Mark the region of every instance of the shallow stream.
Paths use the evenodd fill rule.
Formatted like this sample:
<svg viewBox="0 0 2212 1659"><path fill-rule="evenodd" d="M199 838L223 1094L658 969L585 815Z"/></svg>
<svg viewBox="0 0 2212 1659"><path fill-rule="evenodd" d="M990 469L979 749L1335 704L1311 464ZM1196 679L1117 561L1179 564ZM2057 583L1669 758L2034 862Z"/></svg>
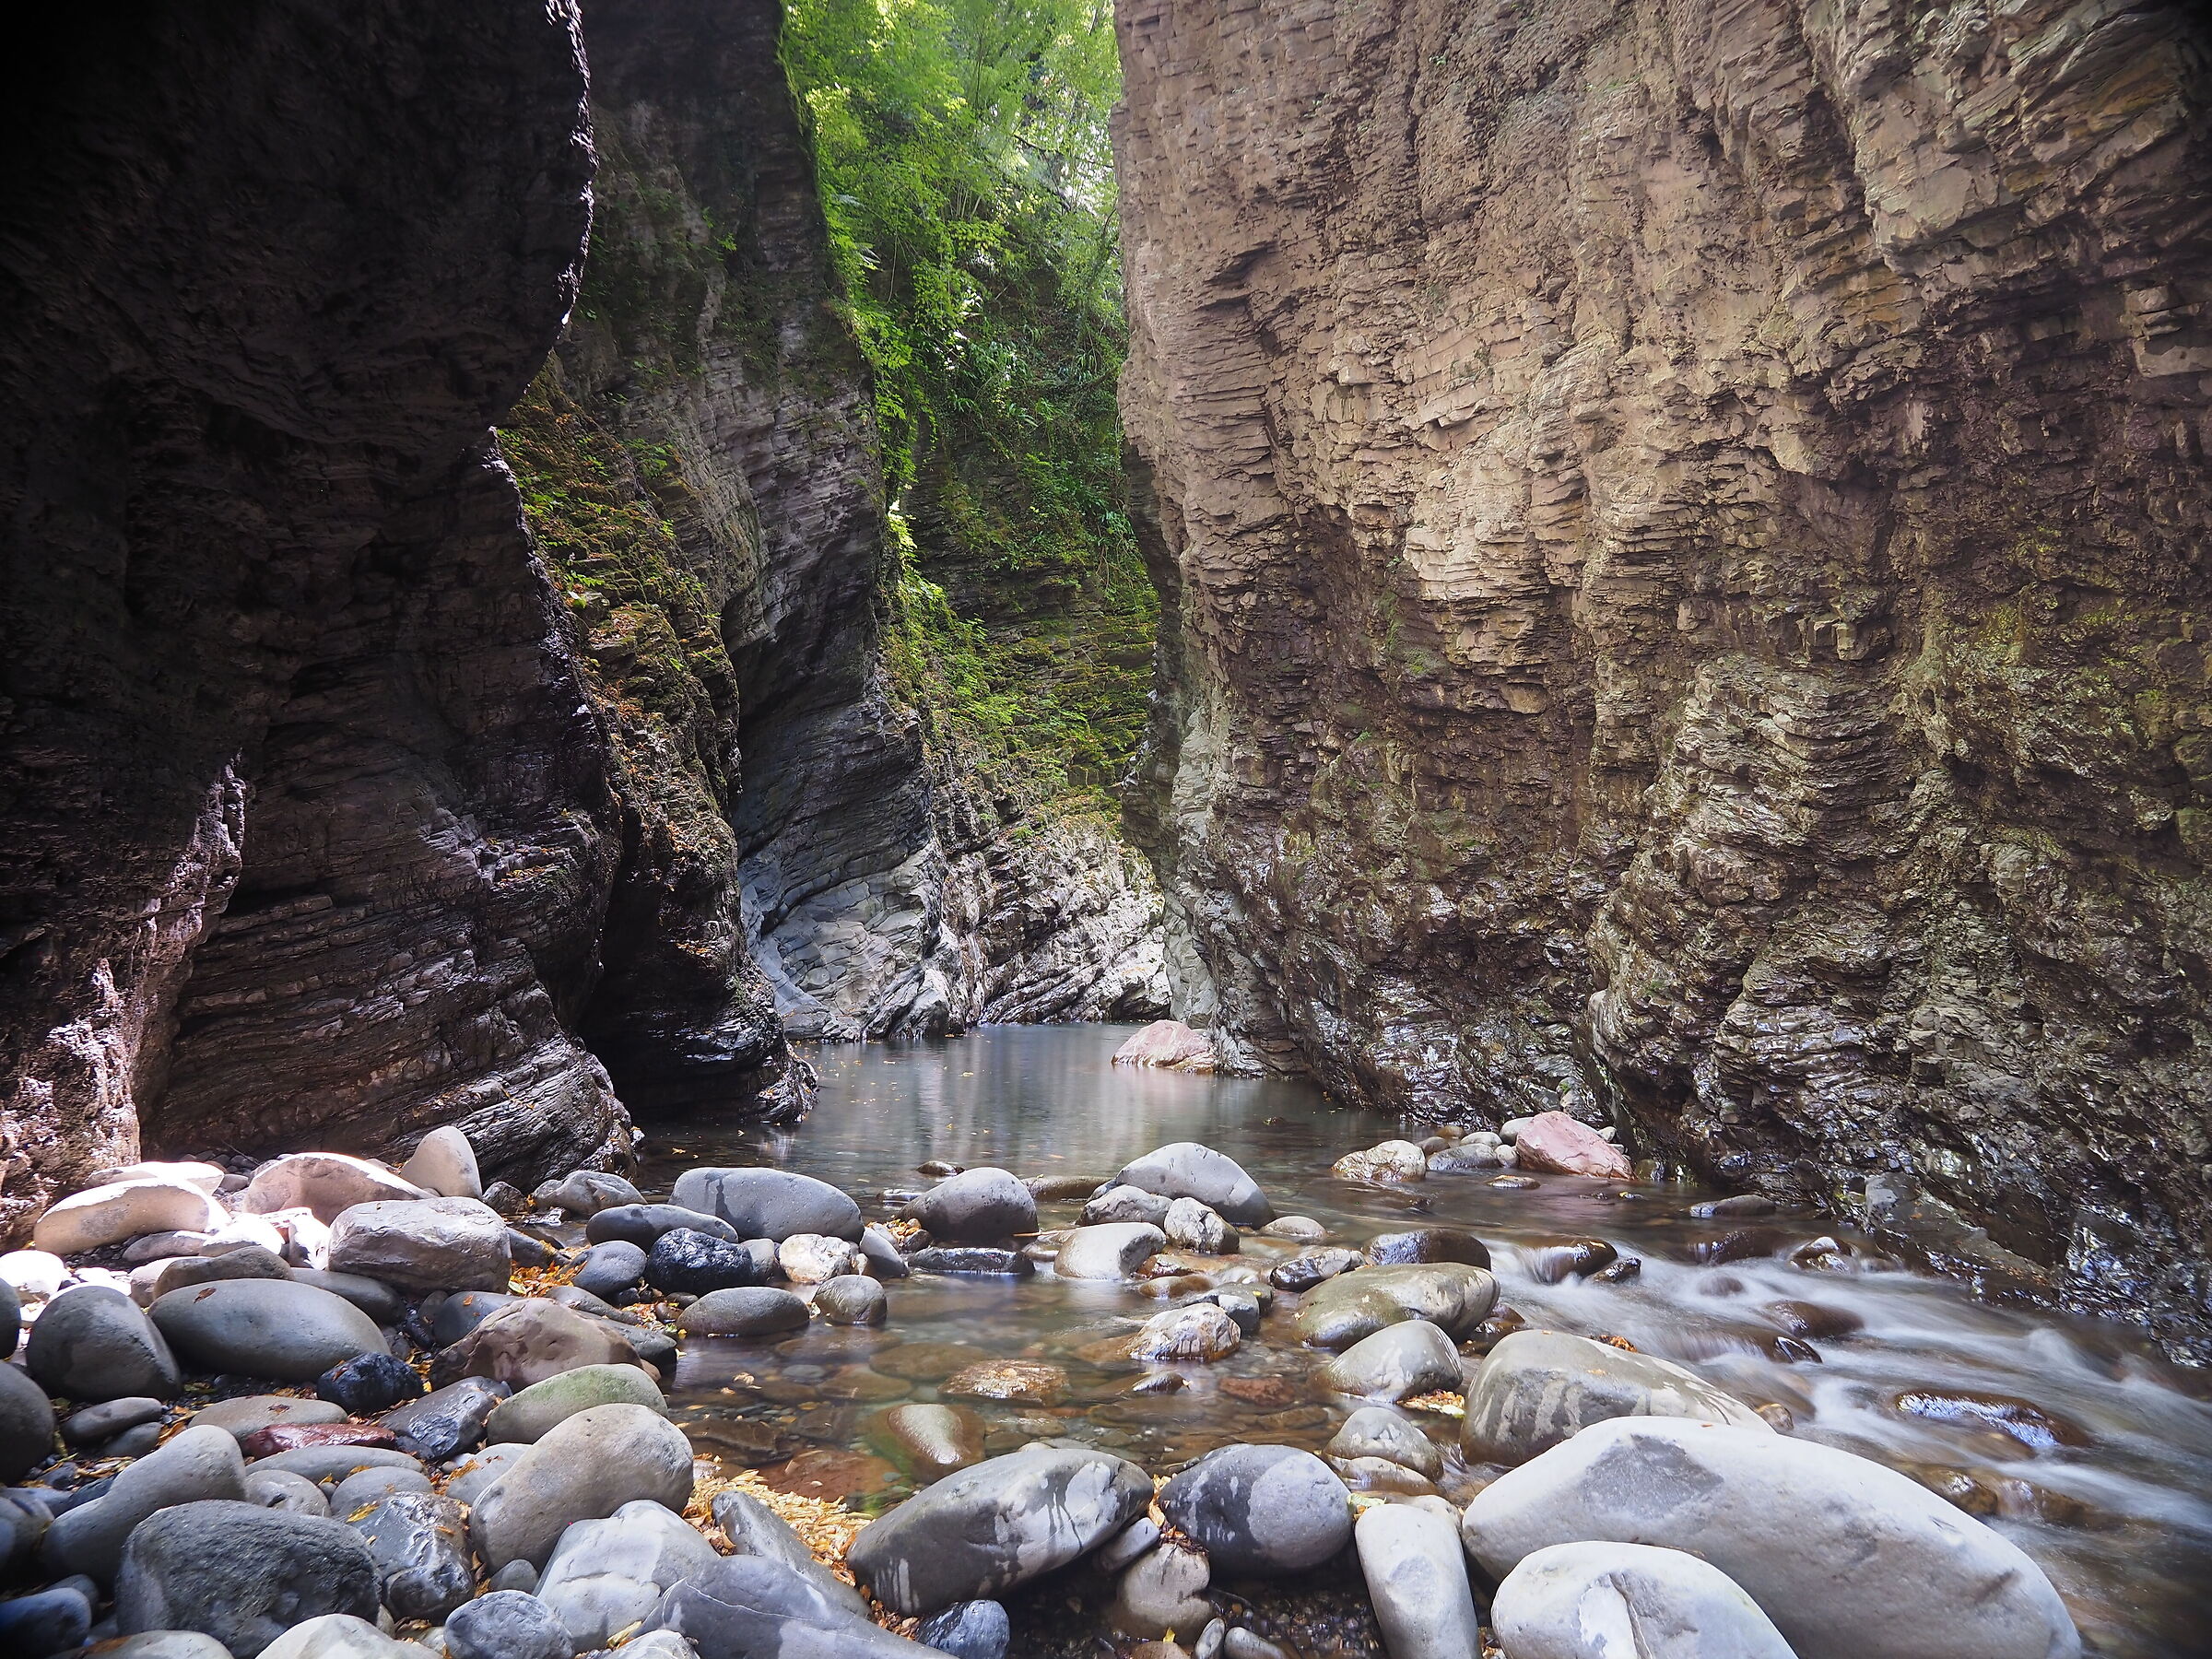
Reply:
<svg viewBox="0 0 2212 1659"><path fill-rule="evenodd" d="M1347 1183L1328 1171L1342 1153L1418 1129L1371 1112L1335 1108L1308 1085L1113 1068L1109 1061L1129 1027L997 1028L941 1043L823 1049L818 1109L794 1133L719 1124L707 1114L654 1124L641 1184L660 1192L687 1166L774 1162L848 1190L872 1219L888 1218L928 1160L1100 1180L1153 1146L1196 1139L1240 1160L1282 1213L1314 1217L1340 1244L1424 1223L1464 1227L1490 1245L1501 1299L1532 1324L1622 1339L1691 1366L1753 1403L1786 1406L1795 1432L1915 1473L2008 1534L2046 1568L2095 1651L2136 1659L2185 1659L2212 1648L2212 1378L2166 1364L2129 1328L1981 1303L1958 1285L1880 1262L1863 1240L1816 1217L1779 1216L1750 1224L1689 1219L1699 1190L1539 1176L1533 1191L1495 1187L1484 1174L1441 1176L1399 1188ZM1052 1404L963 1400L989 1423L994 1453L1037 1437L1084 1439L1161 1472L1219 1443L1262 1440L1320 1448L1358 1403L1320 1390L1312 1375L1329 1357L1289 1344L1283 1297L1256 1337L1220 1363L1182 1365L1180 1393L1133 1394L1137 1374L1087 1367L1072 1350L1162 1306L1137 1287L1062 1282L1043 1268L1030 1278L918 1277L890 1285L890 1323L876 1329L816 1326L789 1341L688 1343L671 1395L700 1452L759 1467L771 1484L877 1509L912 1489L887 1458L877 1415L891 1405L938 1399L937 1383L975 1359L1022 1358L1065 1367L1066 1392ZM1531 1270L1544 1244L1599 1238L1642 1263L1628 1283L1544 1282ZM1776 1301L1808 1302L1853 1332L1787 1345ZM1858 1253L1794 1265L1792 1249L1825 1232ZM1461 1501L1484 1475L1454 1461L1443 1486ZM1080 1200L1041 1205L1042 1228L1073 1225ZM1454 1444L1454 1420L1420 1417L1439 1443ZM1264 1272L1272 1241L1246 1239L1250 1260ZM2018 1405L1959 1406L1961 1395Z"/></svg>

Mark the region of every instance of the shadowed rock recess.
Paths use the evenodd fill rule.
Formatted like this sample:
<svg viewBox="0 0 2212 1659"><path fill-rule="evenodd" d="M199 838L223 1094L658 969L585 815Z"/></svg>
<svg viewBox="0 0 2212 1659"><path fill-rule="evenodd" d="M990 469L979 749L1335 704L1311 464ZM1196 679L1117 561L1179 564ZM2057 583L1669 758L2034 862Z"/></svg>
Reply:
<svg viewBox="0 0 2212 1659"><path fill-rule="evenodd" d="M2203 636L2212 407L2212 86L2206 26L2182 5L1830 6L1686 0L1462 6L1433 0L1194 6L1122 0L1127 108L1118 128L1132 338L1124 408L1150 500L1147 550L1169 602L1156 721L1134 815L1167 885L1179 1005L1264 1064L1310 1068L1334 1089L1387 1103L1514 1115L1558 1102L1617 1116L1641 1151L1836 1205L1999 1284L2156 1324L2176 1351L2212 1356L2203 1237L2211 1219L2211 696Z"/></svg>
<svg viewBox="0 0 2212 1659"><path fill-rule="evenodd" d="M1112 849L999 853L987 824L950 854L914 718L887 696L877 637L885 530L865 370L837 312L811 164L776 54L773 1L594 4L586 41L568 5L249 5L58 15L19 42L9 169L0 186L0 1235L94 1172L148 1152L402 1151L435 1124L458 1123L493 1181L627 1162L631 1105L699 1099L787 1116L811 1098L785 1031L856 1035L947 1028L998 1008L1027 1018L1081 1015L1097 964L1158 959L1158 892Z"/></svg>

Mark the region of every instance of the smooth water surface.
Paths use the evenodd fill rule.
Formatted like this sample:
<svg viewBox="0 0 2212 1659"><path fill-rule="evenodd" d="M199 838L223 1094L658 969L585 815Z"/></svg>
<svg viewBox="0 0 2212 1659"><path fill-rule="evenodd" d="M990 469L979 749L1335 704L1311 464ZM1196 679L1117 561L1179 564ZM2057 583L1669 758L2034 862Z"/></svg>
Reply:
<svg viewBox="0 0 2212 1659"><path fill-rule="evenodd" d="M930 1045L830 1047L813 1054L823 1082L817 1112L792 1133L716 1124L705 1115L654 1124L641 1183L660 1191L691 1165L777 1162L851 1191L872 1219L889 1217L926 1160L1101 1180L1153 1146L1201 1140L1242 1162L1281 1213L1312 1216L1342 1244L1426 1222L1467 1228L1491 1246L1501 1299L1535 1325L1607 1335L1690 1365L1750 1401L1787 1406L1798 1434L1878 1459L1957 1494L2046 1567L2096 1651L2156 1659L2212 1653L2212 1414L2202 1375L2166 1365L2128 1328L1983 1304L1955 1284L1884 1264L1847 1230L1808 1215L1751 1223L1753 1256L1700 1265L1733 1224L1688 1219L1698 1191L1542 1176L1535 1191L1500 1190L1483 1174L1444 1176L1397 1188L1345 1182L1328 1172L1342 1153L1418 1129L1368 1112L1334 1108L1310 1085L1114 1068L1109 1060L1130 1027L998 1028ZM720 1341L687 1346L673 1397L701 1451L760 1466L772 1481L874 1507L910 1490L887 1461L876 1416L892 1404L937 1399L936 1383L971 1359L1025 1357L1064 1366L1067 1392L1049 1405L964 1401L990 1422L993 1453L1043 1436L1084 1439L1160 1471L1215 1445L1245 1439L1321 1446L1357 1403L1320 1391L1312 1375L1328 1357L1290 1346L1284 1332L1294 1299L1279 1297L1259 1336L1217 1365L1183 1365L1181 1393L1133 1394L1137 1374L1087 1366L1074 1352L1162 1306L1141 1287L1061 1283L1046 1268L1029 1279L919 1277L889 1285L890 1324L874 1331L823 1326L776 1345ZM1527 1253L1544 1243L1594 1236L1641 1260L1641 1276L1623 1285L1538 1282ZM1862 1328L1792 1359L1765 1305L1787 1299L1857 1318ZM1908 1414L1897 1398L1912 1390L2026 1402L2011 1430ZM1790 1249L1825 1232L1859 1253L1812 1269L1790 1264ZM1444 1489L1462 1502L1488 1473L1454 1457ZM1290 1247L1246 1237L1246 1257L1260 1270ZM1079 1201L1041 1206L1045 1229L1073 1224ZM1456 1422L1426 1416L1432 1437L1451 1446Z"/></svg>

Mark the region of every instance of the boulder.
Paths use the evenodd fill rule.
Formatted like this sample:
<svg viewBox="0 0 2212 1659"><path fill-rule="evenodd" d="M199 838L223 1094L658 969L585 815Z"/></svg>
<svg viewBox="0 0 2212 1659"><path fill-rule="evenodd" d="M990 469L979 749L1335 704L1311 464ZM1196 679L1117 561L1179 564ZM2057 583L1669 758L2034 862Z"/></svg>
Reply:
<svg viewBox="0 0 2212 1659"><path fill-rule="evenodd" d="M263 1508L291 1513L322 1516L329 1514L329 1502L319 1487L298 1475L279 1470L266 1470L249 1467L244 1479L244 1500Z"/></svg>
<svg viewBox="0 0 2212 1659"><path fill-rule="evenodd" d="M984 1276L1026 1277L1033 1273L1033 1263L1021 1252L989 1246L948 1246L920 1249L909 1260L914 1272Z"/></svg>
<svg viewBox="0 0 2212 1659"><path fill-rule="evenodd" d="M618 1175L597 1171L578 1171L557 1182L545 1182L531 1194L532 1202L543 1207L560 1209L572 1216L590 1218L608 1209L642 1204L642 1194L629 1181Z"/></svg>
<svg viewBox="0 0 2212 1659"><path fill-rule="evenodd" d="M384 1411L425 1393L423 1379L409 1364L387 1352L375 1352L343 1361L317 1377L315 1386L318 1396L344 1406L350 1414L367 1416Z"/></svg>
<svg viewBox="0 0 2212 1659"><path fill-rule="evenodd" d="M1772 1432L1756 1410L1684 1368L1655 1357L1561 1333L1526 1330L1507 1335L1490 1349L1467 1389L1461 1435L1463 1448L1473 1460L1515 1465L1539 1455L1594 1422L1631 1416L1665 1417L1738 1426L1751 1432Z"/></svg>
<svg viewBox="0 0 2212 1659"><path fill-rule="evenodd" d="M853 1199L830 1184L793 1171L763 1168L711 1168L688 1171L676 1182L672 1195L675 1204L711 1214L731 1224L744 1239L767 1238L779 1242L795 1233L815 1232L857 1241L864 1229L859 1208Z"/></svg>
<svg viewBox="0 0 2212 1659"><path fill-rule="evenodd" d="M1203 1628L1214 1616L1213 1605L1202 1597L1211 1582L1211 1567L1205 1554L1178 1542L1163 1539L1121 1572L1109 1618L1116 1629L1127 1636L1159 1638L1173 1630Z"/></svg>
<svg viewBox="0 0 2212 1659"><path fill-rule="evenodd" d="M859 1245L865 1272L877 1278L896 1280L909 1277L911 1271L895 1238L882 1226L871 1223L864 1230Z"/></svg>
<svg viewBox="0 0 2212 1659"><path fill-rule="evenodd" d="M48 1394L90 1403L129 1396L173 1397L181 1386L181 1371L169 1343L156 1324L123 1292L106 1286L82 1285L53 1298L32 1327L25 1350L25 1367Z"/></svg>
<svg viewBox="0 0 2212 1659"><path fill-rule="evenodd" d="M903 1218L919 1223L936 1241L953 1243L991 1244L1038 1230L1036 1199L1028 1185L1004 1168L982 1167L965 1171L941 1182L906 1207Z"/></svg>
<svg viewBox="0 0 2212 1659"><path fill-rule="evenodd" d="M1182 1142L1159 1147L1124 1167L1115 1178L1115 1183L1131 1185L1169 1198L1192 1197L1208 1206L1229 1221L1241 1226L1259 1226L1273 1219L1274 1212L1261 1189L1239 1165L1221 1153L1197 1143Z"/></svg>
<svg viewBox="0 0 2212 1659"><path fill-rule="evenodd" d="M611 1240L592 1246L585 1252L571 1283L602 1298L611 1300L641 1283L649 1258L646 1249L628 1241Z"/></svg>
<svg viewBox="0 0 2212 1659"><path fill-rule="evenodd" d="M59 1425L64 1443L72 1448L97 1446L121 1433L142 1425L159 1422L167 1411L163 1401L147 1396L127 1396L75 1411ZM28 1375L11 1367L17 1376L28 1382ZM46 1396L41 1389L38 1396L42 1403ZM0 1417L5 1415L4 1406L0 1406Z"/></svg>
<svg viewBox="0 0 2212 1659"><path fill-rule="evenodd" d="M811 1318L806 1301L788 1291L763 1286L712 1291L700 1297L681 1312L677 1322L679 1333L692 1336L755 1336L804 1328Z"/></svg>
<svg viewBox="0 0 2212 1659"><path fill-rule="evenodd" d="M513 1590L495 1590L456 1611L444 1627L449 1659L571 1659L575 1650L574 1639L551 1607L531 1594Z"/></svg>
<svg viewBox="0 0 2212 1659"><path fill-rule="evenodd" d="M1054 1275L1064 1279L1121 1280L1132 1277L1144 1262L1167 1246L1163 1230L1146 1222L1108 1222L1072 1229L1062 1242L1053 1264Z"/></svg>
<svg viewBox="0 0 2212 1659"><path fill-rule="evenodd" d="M609 1518L577 1522L563 1534L537 1580L535 1594L556 1614L580 1651L607 1647L616 1635L648 1619L667 1589L712 1567L721 1558L704 1537L678 1515L654 1502L638 1501L622 1505Z"/></svg>
<svg viewBox="0 0 2212 1659"><path fill-rule="evenodd" d="M1363 1265L1366 1259L1359 1253L1341 1247L1321 1247L1303 1250L1299 1254L1277 1263L1268 1272L1268 1283L1276 1288L1300 1295L1328 1280Z"/></svg>
<svg viewBox="0 0 2212 1659"><path fill-rule="evenodd" d="M1331 1173L1341 1179L1384 1183L1408 1182L1422 1180L1427 1174L1428 1156L1418 1145L1403 1140L1392 1140L1342 1156L1332 1165Z"/></svg>
<svg viewBox="0 0 2212 1659"><path fill-rule="evenodd" d="M1606 1541L1690 1550L1750 1594L1801 1659L2073 1659L2080 1639L2050 1581L2018 1547L1901 1474L1833 1448L1752 1430L1668 1418L1628 1417L1598 1422L1486 1487L1467 1506L1462 1542L1493 1577L1503 1578L1530 1554L1558 1544Z"/></svg>
<svg viewBox="0 0 2212 1659"><path fill-rule="evenodd" d="M1080 1218L1084 1227L1118 1223L1141 1223L1162 1229L1174 1200L1133 1186L1116 1185L1088 1200Z"/></svg>
<svg viewBox="0 0 2212 1659"><path fill-rule="evenodd" d="M1209 1037L1179 1019L1164 1018L1147 1024L1118 1048L1112 1059L1113 1064L1206 1073L1215 1070L1216 1059Z"/></svg>
<svg viewBox="0 0 2212 1659"><path fill-rule="evenodd" d="M344 1361L363 1354L386 1352L386 1341L378 1327L350 1301L311 1285L291 1280L244 1279L220 1282L173 1292L157 1300L150 1311L152 1321L182 1357L199 1370L307 1382Z"/></svg>
<svg viewBox="0 0 2212 1659"><path fill-rule="evenodd" d="M430 1194L378 1162L335 1153L309 1152L280 1157L260 1167L238 1198L238 1209L246 1214L267 1215L292 1209L304 1209L327 1227L343 1210L363 1203L423 1199Z"/></svg>
<svg viewBox="0 0 2212 1659"><path fill-rule="evenodd" d="M1178 1197L1171 1202L1161 1229L1171 1245L1206 1254L1219 1255L1238 1253L1240 1243L1238 1232L1216 1211L1194 1198Z"/></svg>
<svg viewBox="0 0 2212 1659"><path fill-rule="evenodd" d="M1463 1384L1463 1372L1456 1345L1441 1328L1423 1320L1409 1320L1388 1325L1349 1347L1320 1371L1322 1384L1338 1393L1371 1398L1396 1400L1436 1391L1458 1392Z"/></svg>
<svg viewBox="0 0 2212 1659"><path fill-rule="evenodd" d="M609 1207L592 1215L586 1225L585 1237L588 1243L629 1242L649 1252L660 1236L680 1229L700 1232L730 1243L743 1243L744 1236L721 1218L671 1204L633 1203Z"/></svg>
<svg viewBox="0 0 2212 1659"><path fill-rule="evenodd" d="M1514 1143L1520 1167L1537 1171L1623 1181L1631 1179L1634 1171L1625 1152L1564 1112L1550 1111L1536 1114L1524 1123Z"/></svg>
<svg viewBox="0 0 2212 1659"><path fill-rule="evenodd" d="M289 1276L294 1281L331 1292L354 1304L380 1326L399 1324L406 1317L406 1304L397 1292L378 1281L357 1274L336 1273L298 1266L291 1268Z"/></svg>
<svg viewBox="0 0 2212 1659"><path fill-rule="evenodd" d="M679 1512L689 1498L693 1481L691 1451L684 1434L663 1416L640 1405L618 1404L593 1407L560 1421L475 1500L470 1532L487 1570L494 1571L512 1560L525 1559L542 1568L566 1527L576 1521L604 1518L629 1502L650 1500Z"/></svg>
<svg viewBox="0 0 2212 1659"><path fill-rule="evenodd" d="M474 1149L464 1132L451 1125L440 1125L424 1135L399 1173L401 1179L430 1194L450 1198L479 1200L485 1191Z"/></svg>
<svg viewBox="0 0 2212 1659"><path fill-rule="evenodd" d="M777 1264L784 1277L792 1284L805 1286L818 1285L837 1277L856 1274L862 1259L856 1246L850 1241L818 1234L795 1234L777 1246Z"/></svg>
<svg viewBox="0 0 2212 1659"><path fill-rule="evenodd" d="M352 1615L333 1613L313 1618L288 1629L263 1651L263 1659L425 1659L428 1650L416 1643L404 1643L385 1635L376 1624Z"/></svg>
<svg viewBox="0 0 2212 1659"><path fill-rule="evenodd" d="M13 1485L36 1465L45 1460L54 1449L55 1417L45 1389L22 1369L11 1364L0 1363L0 1485ZM150 1402L159 1415L159 1402ZM80 1413L71 1422L88 1414Z"/></svg>
<svg viewBox="0 0 2212 1659"><path fill-rule="evenodd" d="M888 1315L888 1298L878 1281L860 1274L849 1274L831 1278L820 1286L814 1298L814 1306L829 1324L839 1325L875 1325L886 1323Z"/></svg>
<svg viewBox="0 0 2212 1659"><path fill-rule="evenodd" d="M1131 1340L1128 1352L1133 1359L1149 1362L1182 1360L1211 1361L1227 1357L1239 1347L1242 1335L1237 1323L1217 1303L1199 1302L1168 1310L1146 1321Z"/></svg>
<svg viewBox="0 0 2212 1659"><path fill-rule="evenodd" d="M1314 1454L1281 1445L1230 1445L1208 1453L1161 1487L1158 1499L1168 1522L1204 1548L1218 1571L1232 1575L1277 1576L1313 1568L1339 1552L1351 1538L1350 1494L1341 1480Z"/></svg>
<svg viewBox="0 0 2212 1659"><path fill-rule="evenodd" d="M1337 1459L1380 1458L1434 1480L1442 1471L1443 1453L1418 1425L1394 1409L1379 1406L1366 1406L1354 1411L1323 1450L1326 1456Z"/></svg>
<svg viewBox="0 0 2212 1659"><path fill-rule="evenodd" d="M349 1206L330 1222L329 1270L354 1273L410 1291L505 1290L510 1282L511 1262L507 1225L496 1211L477 1199L440 1197L406 1201L380 1201Z"/></svg>
<svg viewBox="0 0 2212 1659"><path fill-rule="evenodd" d="M1384 1327L1407 1319L1423 1319L1438 1325L1455 1341L1465 1338L1489 1312L1497 1294L1496 1281L1487 1270L1461 1263L1363 1268L1334 1278L1313 1289L1292 1321L1292 1333L1299 1342L1339 1351Z"/></svg>
<svg viewBox="0 0 2212 1659"><path fill-rule="evenodd" d="M285 1394L264 1394L235 1397L210 1405L193 1414L192 1425L219 1427L241 1441L261 1430L279 1423L332 1424L346 1421L348 1413L335 1403Z"/></svg>
<svg viewBox="0 0 2212 1659"><path fill-rule="evenodd" d="M466 1377L391 1411L382 1422L396 1434L399 1448L419 1457L441 1462L483 1442L491 1413L510 1393L506 1384L479 1377Z"/></svg>
<svg viewBox="0 0 2212 1659"><path fill-rule="evenodd" d="M66 1583L35 1594L0 1600L0 1651L14 1659L41 1659L76 1650L84 1644L92 1621L92 1602L79 1586Z"/></svg>
<svg viewBox="0 0 2212 1659"><path fill-rule="evenodd" d="M114 1578L127 1539L136 1526L159 1511L205 1500L243 1500L245 1466L237 1441L219 1428L194 1427L124 1468L102 1496L62 1513L46 1531L41 1549L41 1562L55 1575L84 1573L105 1584Z"/></svg>
<svg viewBox="0 0 2212 1659"><path fill-rule="evenodd" d="M175 1230L212 1232L229 1218L223 1206L200 1187L182 1181L164 1179L133 1179L90 1188L58 1201L39 1218L32 1233L33 1248L63 1256L78 1254L146 1234Z"/></svg>
<svg viewBox="0 0 2212 1659"><path fill-rule="evenodd" d="M994 1596L1074 1560L1143 1513L1151 1499L1151 1480L1137 1465L1100 1452L1041 1446L994 1458L943 1478L863 1529L848 1551L848 1564L878 1600L905 1616L932 1613L960 1601Z"/></svg>
<svg viewBox="0 0 2212 1659"><path fill-rule="evenodd" d="M1367 1260L1377 1266L1454 1262L1488 1268L1492 1265L1489 1251L1477 1237L1462 1230L1440 1226L1379 1235L1370 1241L1364 1253Z"/></svg>
<svg viewBox="0 0 2212 1659"><path fill-rule="evenodd" d="M456 1343L440 1351L432 1365L432 1382L442 1385L468 1376L485 1377L517 1390L584 1366L636 1363L637 1352L612 1324L582 1315L547 1299L520 1299L495 1309Z"/></svg>
<svg viewBox="0 0 2212 1659"><path fill-rule="evenodd" d="M1558 1545L1533 1551L1507 1575L1493 1599L1492 1622L1511 1659L1605 1659L1620 1651L1631 1651L1641 1659L1795 1659L1792 1647L1751 1597L1717 1568L1686 1552L1631 1544L1599 1542Z"/></svg>
<svg viewBox="0 0 2212 1659"><path fill-rule="evenodd" d="M712 1514L736 1555L759 1556L778 1561L807 1580L829 1602L844 1605L857 1616L868 1617L868 1606L859 1593L821 1564L803 1539L759 1500L742 1490L730 1490L718 1495L712 1503Z"/></svg>
<svg viewBox="0 0 2212 1659"><path fill-rule="evenodd" d="M1353 1528L1357 1552L1377 1622L1391 1659L1448 1659L1480 1654L1479 1626L1464 1555L1453 1520L1408 1504L1384 1503L1366 1510ZM1509 1644L1510 1659L1535 1659ZM1636 1659L1647 1659L1644 1650L1636 1649ZM1601 1659L1594 1649L1589 1659Z"/></svg>
<svg viewBox="0 0 2212 1659"><path fill-rule="evenodd" d="M724 1289L759 1285L767 1275L747 1243L725 1241L688 1229L677 1229L660 1235L651 1248L642 1277L659 1291L698 1295Z"/></svg>
<svg viewBox="0 0 2212 1659"><path fill-rule="evenodd" d="M217 1254L198 1254L156 1263L149 1293L142 1299L146 1305L172 1291L188 1288L200 1284L243 1278L289 1279L293 1272L281 1256L264 1246L249 1244ZM133 1274L135 1296L138 1275Z"/></svg>
<svg viewBox="0 0 2212 1659"><path fill-rule="evenodd" d="M925 1648L932 1648L955 1659L1006 1659L1011 1639L1010 1619L1003 1605L994 1600L974 1600L959 1603L920 1622L914 1639Z"/></svg>
<svg viewBox="0 0 2212 1659"><path fill-rule="evenodd" d="M589 1408L620 1403L640 1406L665 1417L667 1405L660 1388L635 1365L620 1364L578 1367L524 1388L495 1406L486 1424L486 1437L492 1441L535 1443L561 1422Z"/></svg>
<svg viewBox="0 0 2212 1659"><path fill-rule="evenodd" d="M367 1513L357 1513L343 1488L333 1499L332 1509L357 1531L369 1547L379 1574L379 1600L397 1618L440 1622L476 1594L476 1588L467 1545L467 1510L459 1500L425 1490L395 1490L367 1505Z"/></svg>
<svg viewBox="0 0 2212 1659"><path fill-rule="evenodd" d="M689 1641L700 1659L927 1659L927 1651L853 1613L804 1575L782 1562L757 1555L720 1559L703 1572L669 1589L652 1617L652 1629L671 1631Z"/></svg>

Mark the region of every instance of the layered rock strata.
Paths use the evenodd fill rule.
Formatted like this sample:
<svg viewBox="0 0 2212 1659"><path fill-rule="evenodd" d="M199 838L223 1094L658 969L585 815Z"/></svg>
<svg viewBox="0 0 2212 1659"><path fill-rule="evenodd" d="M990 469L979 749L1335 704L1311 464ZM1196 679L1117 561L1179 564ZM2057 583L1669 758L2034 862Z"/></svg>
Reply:
<svg viewBox="0 0 2212 1659"><path fill-rule="evenodd" d="M2212 1353L2212 1286L2197 1243L2212 1216L2206 867L2212 855L2203 526L2212 503L2212 122L2206 28L2180 5L1814 6L1796 0L1570 0L1531 8L1404 0L1199 7L1121 0L1128 106L1118 129L1133 341L1123 401L1150 510L1147 547L1174 615L1135 819L1166 877L1185 1013L1215 1019L1218 1043L1379 1102L1519 1113L1567 1099L1612 1110L1646 1151L1921 1230L1962 1265L2160 1327L2179 1352Z"/></svg>

